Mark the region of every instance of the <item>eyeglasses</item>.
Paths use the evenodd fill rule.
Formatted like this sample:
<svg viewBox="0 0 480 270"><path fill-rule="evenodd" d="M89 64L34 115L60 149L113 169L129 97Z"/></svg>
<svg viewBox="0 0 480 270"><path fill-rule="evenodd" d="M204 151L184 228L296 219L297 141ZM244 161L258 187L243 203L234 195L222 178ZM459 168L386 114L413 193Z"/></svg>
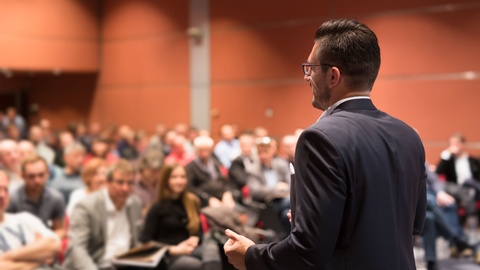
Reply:
<svg viewBox="0 0 480 270"><path fill-rule="evenodd" d="M45 173L40 173L36 174L26 174L26 177L29 179L34 179L38 177L39 178L43 178L45 177Z"/></svg>
<svg viewBox="0 0 480 270"><path fill-rule="evenodd" d="M302 68L304 75L309 76L311 75L312 70L312 66L323 66L334 67L334 65L328 64L317 64L303 63L302 66Z"/></svg>

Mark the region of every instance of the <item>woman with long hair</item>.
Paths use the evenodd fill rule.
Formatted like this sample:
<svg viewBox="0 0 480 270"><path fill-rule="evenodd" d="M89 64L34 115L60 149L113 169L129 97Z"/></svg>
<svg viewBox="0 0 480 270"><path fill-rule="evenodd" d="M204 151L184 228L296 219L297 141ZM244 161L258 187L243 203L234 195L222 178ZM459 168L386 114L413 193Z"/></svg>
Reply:
<svg viewBox="0 0 480 270"><path fill-rule="evenodd" d="M187 190L188 182L185 169L181 165L174 164L163 167L158 186L158 196L156 201L149 210L145 222L145 226L141 238L142 242L154 241L170 245L168 250L167 263L169 270L180 269L184 270L191 269L202 269L202 256L199 241L202 234L201 230L199 213L200 201L197 196Z"/></svg>

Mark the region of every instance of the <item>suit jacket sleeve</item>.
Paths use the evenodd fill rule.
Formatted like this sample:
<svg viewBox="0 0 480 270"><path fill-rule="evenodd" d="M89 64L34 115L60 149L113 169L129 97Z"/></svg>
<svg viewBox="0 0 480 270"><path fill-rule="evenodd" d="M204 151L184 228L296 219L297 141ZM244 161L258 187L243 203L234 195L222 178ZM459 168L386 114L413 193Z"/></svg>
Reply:
<svg viewBox="0 0 480 270"><path fill-rule="evenodd" d="M341 225L347 192L347 185L345 181L345 166L342 158L332 142L321 131L314 129L307 129L301 136L297 144L295 164L295 180L292 189L296 194L292 195L292 230L290 235L281 242L264 245L255 245L248 248L246 255L246 263L247 269L322 269L330 261L336 245Z"/></svg>
<svg viewBox="0 0 480 270"><path fill-rule="evenodd" d="M88 246L91 235L91 217L87 208L84 204L80 203L74 208L74 210L70 220L70 225L69 234L70 242L65 263L66 269L87 270L94 269L98 269L97 265L94 262L88 251Z"/></svg>
<svg viewBox="0 0 480 270"><path fill-rule="evenodd" d="M427 174L426 167L425 170L425 176L423 181L421 181L420 191L420 195L417 202L417 208L416 208L414 224L413 235L418 235L422 233L424 224L425 222L425 218L427 206L427 200L426 196L427 192L427 187L426 183L428 175Z"/></svg>

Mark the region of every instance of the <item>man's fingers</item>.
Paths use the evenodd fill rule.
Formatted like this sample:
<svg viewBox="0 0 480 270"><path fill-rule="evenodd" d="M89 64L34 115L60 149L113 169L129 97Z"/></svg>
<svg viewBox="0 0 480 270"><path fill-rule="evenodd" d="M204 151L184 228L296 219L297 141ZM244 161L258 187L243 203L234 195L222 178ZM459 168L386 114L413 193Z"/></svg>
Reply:
<svg viewBox="0 0 480 270"><path fill-rule="evenodd" d="M241 236L229 229L226 229L225 233L227 237L231 238L229 239L234 241L239 240L237 239Z"/></svg>

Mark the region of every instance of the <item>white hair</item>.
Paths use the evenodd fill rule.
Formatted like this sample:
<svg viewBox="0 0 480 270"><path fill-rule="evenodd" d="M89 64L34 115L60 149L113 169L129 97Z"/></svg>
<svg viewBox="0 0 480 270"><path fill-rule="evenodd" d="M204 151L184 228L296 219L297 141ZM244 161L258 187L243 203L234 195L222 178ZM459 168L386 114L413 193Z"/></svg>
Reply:
<svg viewBox="0 0 480 270"><path fill-rule="evenodd" d="M213 147L214 143L213 139L207 136L198 136L198 137L194 139L194 146L195 148L202 147Z"/></svg>

